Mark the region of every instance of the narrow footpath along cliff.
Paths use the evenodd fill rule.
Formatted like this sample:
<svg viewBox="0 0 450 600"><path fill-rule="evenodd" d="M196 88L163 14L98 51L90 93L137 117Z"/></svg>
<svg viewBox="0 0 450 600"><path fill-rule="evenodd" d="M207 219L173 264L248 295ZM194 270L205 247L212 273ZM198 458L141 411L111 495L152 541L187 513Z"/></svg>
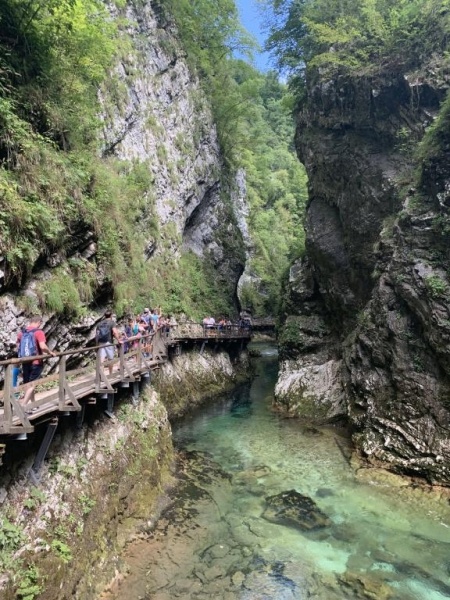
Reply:
<svg viewBox="0 0 450 600"><path fill-rule="evenodd" d="M307 255L292 266L285 305L286 322L280 337L282 365L277 390L277 406L290 414L324 422L349 421L357 449L372 462L381 461L398 472L425 477L431 482L450 486L450 281L448 273L450 221L450 135L448 125L448 102L443 104L450 82L450 72L434 58L413 72L390 70L372 75L338 75L328 78L317 73L309 80L306 103L298 116L296 147L309 175L310 195L306 217ZM420 139L422 156L416 154Z"/></svg>

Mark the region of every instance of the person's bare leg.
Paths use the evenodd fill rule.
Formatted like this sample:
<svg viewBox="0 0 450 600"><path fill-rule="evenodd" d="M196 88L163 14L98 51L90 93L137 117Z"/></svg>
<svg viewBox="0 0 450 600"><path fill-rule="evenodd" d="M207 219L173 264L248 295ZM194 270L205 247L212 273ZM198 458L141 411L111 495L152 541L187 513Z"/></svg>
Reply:
<svg viewBox="0 0 450 600"><path fill-rule="evenodd" d="M25 394L21 402L22 405L24 406L30 402L33 402L35 398L35 387L34 385L30 387L25 391Z"/></svg>

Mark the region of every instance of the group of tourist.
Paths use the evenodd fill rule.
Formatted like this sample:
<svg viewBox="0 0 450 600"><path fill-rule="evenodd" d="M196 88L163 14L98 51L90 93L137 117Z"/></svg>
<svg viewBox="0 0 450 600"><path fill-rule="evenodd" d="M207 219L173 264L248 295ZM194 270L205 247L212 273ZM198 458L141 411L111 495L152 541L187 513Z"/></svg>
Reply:
<svg viewBox="0 0 450 600"><path fill-rule="evenodd" d="M119 344L123 344L125 354L129 353L132 349L137 347L141 338L144 340L143 347L143 353L146 358L152 358L152 350L151 339L150 335L161 329L163 335L169 336L171 328L175 327L177 323L174 317L170 315L165 316L161 313L161 309L155 309L145 308L142 314L138 314L127 318L124 325L120 328L116 323L116 318L109 309L105 314L105 318L97 325L96 334L96 343L101 345L100 352L100 359L102 363L107 359L112 362L114 355L114 347L113 342L115 338ZM110 363L109 368L111 374L112 372L112 366Z"/></svg>
<svg viewBox="0 0 450 600"><path fill-rule="evenodd" d="M106 360L113 361L115 352L114 341L124 345L124 352L128 353L139 344L139 339L143 338L143 352L145 357L152 358L151 334L161 329L164 335L169 335L171 328L178 324L172 316L163 316L160 309L153 309L145 308L143 313L128 318L123 326L116 324L116 317L111 310L107 310L96 328L95 343L100 346L100 359L102 363ZM55 357L55 352L48 347L45 334L41 327L43 318L37 315L31 317L26 326L21 329L17 336L17 354L18 358L38 357L46 354ZM13 389L18 386L20 374L22 376L22 383L27 384L36 381L41 377L44 366L43 358L36 358L13 368ZM19 401L23 406L33 401L35 386L29 386ZM112 374L113 364L108 365L110 374ZM20 394L15 397L19 398Z"/></svg>
<svg viewBox="0 0 450 600"><path fill-rule="evenodd" d="M100 348L100 360L103 364L107 359L110 375L112 373L115 350L114 343L123 344L124 352L129 353L141 343L144 356L152 359L152 334L159 330L168 337L172 328L178 324L172 315L163 316L160 309L145 308L142 313L127 318L122 326L116 323L116 317L111 310L107 310L96 328L95 342ZM46 355L55 356L55 352L48 347L45 334L41 327L43 319L39 316L32 316L26 326L22 328L17 337L17 354L19 358L26 358L36 356L36 359L25 362L13 369L13 388L17 387L19 378L22 373L22 384L32 383L40 378L44 367L43 360L39 356ZM217 322L213 316L203 318L203 326L206 336L213 330L224 331L231 330L233 324L229 318L221 317ZM34 399L34 384L26 388L23 397L18 400L24 406ZM248 316L241 313L238 325L240 329L250 330L251 321Z"/></svg>
<svg viewBox="0 0 450 600"><path fill-rule="evenodd" d="M228 318L221 317L217 322L214 317L210 316L204 318L202 322L204 329L206 333L214 329L220 332L225 331L230 331L233 325L232 321ZM250 331L252 323L250 314L243 310L240 314L239 320L236 324L240 330L245 330Z"/></svg>

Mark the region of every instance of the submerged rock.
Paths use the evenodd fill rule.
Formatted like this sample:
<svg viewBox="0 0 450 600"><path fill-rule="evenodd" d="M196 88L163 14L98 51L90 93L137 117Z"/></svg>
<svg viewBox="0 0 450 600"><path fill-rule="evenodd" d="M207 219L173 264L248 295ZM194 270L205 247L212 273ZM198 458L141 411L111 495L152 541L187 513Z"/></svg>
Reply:
<svg viewBox="0 0 450 600"><path fill-rule="evenodd" d="M316 496L322 498L334 496L335 494L333 490L329 488L319 488L316 492Z"/></svg>
<svg viewBox="0 0 450 600"><path fill-rule="evenodd" d="M331 525L331 521L324 512L320 510L314 501L309 497L301 494L295 490L290 490L266 498L267 507L261 516L267 520L274 523L291 526L295 527L303 531L310 531L322 529Z"/></svg>
<svg viewBox="0 0 450 600"><path fill-rule="evenodd" d="M393 600L399 596L381 579L376 574L370 573L355 573L348 571L339 577L339 582L342 589L345 593L347 598L351 598L381 600Z"/></svg>

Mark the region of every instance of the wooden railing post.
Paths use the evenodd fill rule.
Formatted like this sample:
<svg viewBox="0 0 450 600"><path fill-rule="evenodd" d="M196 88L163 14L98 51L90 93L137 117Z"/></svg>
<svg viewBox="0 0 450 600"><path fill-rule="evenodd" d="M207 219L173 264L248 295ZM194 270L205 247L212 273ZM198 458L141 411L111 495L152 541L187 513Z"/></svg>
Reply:
<svg viewBox="0 0 450 600"><path fill-rule="evenodd" d="M142 362L142 338L141 336L138 340L137 354L136 358L137 364L138 369L141 370Z"/></svg>
<svg viewBox="0 0 450 600"><path fill-rule="evenodd" d="M60 357L59 368L59 402L58 407L60 412L76 411L81 410L81 407L77 400L75 395L69 385L67 378L66 359L68 358L64 355ZM67 401L71 402L68 406Z"/></svg>
<svg viewBox="0 0 450 600"><path fill-rule="evenodd" d="M5 372L4 393L4 417L3 430L4 434L9 432L12 424L12 412L11 397L11 393L13 393L12 385L12 381L13 371L14 365L10 364L6 366Z"/></svg>
<svg viewBox="0 0 450 600"><path fill-rule="evenodd" d="M66 384L65 380L66 376L66 356L60 357L59 366L59 409L60 411L64 410L65 398L65 390Z"/></svg>
<svg viewBox="0 0 450 600"><path fill-rule="evenodd" d="M100 347L96 352L96 365L95 382L95 386L96 390L100 389L101 379L100 371L101 367Z"/></svg>
<svg viewBox="0 0 450 600"><path fill-rule="evenodd" d="M125 361L124 354L124 343L120 343L119 346L119 366L120 378L122 382L125 378L125 375L124 370L125 372L124 363L124 359Z"/></svg>

